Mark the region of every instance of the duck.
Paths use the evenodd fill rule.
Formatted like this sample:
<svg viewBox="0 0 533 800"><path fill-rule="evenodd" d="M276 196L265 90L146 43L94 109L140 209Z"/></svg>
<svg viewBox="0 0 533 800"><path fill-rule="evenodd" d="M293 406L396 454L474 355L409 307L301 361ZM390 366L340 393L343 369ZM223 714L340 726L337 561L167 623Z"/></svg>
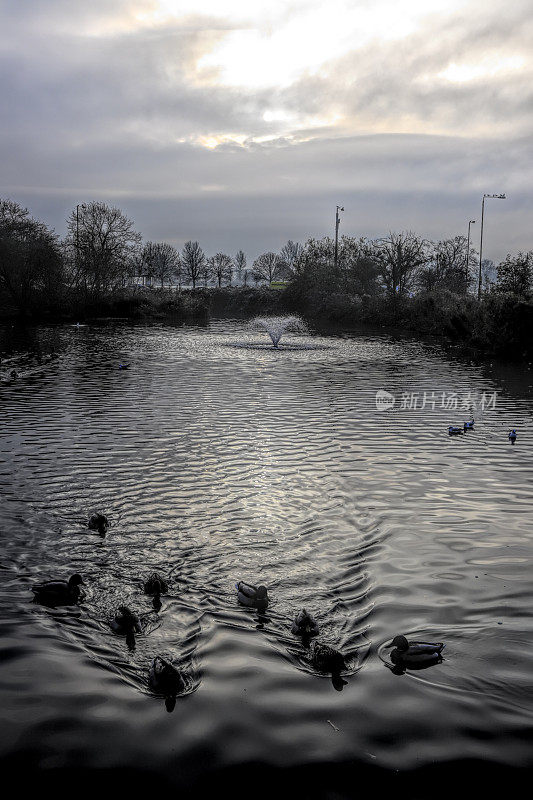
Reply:
<svg viewBox="0 0 533 800"><path fill-rule="evenodd" d="M455 435L463 434L465 429L461 427L449 426L448 428L448 432L450 436Z"/></svg>
<svg viewBox="0 0 533 800"><path fill-rule="evenodd" d="M474 430L474 427L475 421L473 417L469 422L465 422L464 425L464 432L468 431L469 430Z"/></svg>
<svg viewBox="0 0 533 800"><path fill-rule="evenodd" d="M149 679L151 687L156 692L168 696L174 696L185 689L185 682L183 677L179 670L169 661L159 655L154 658L150 668Z"/></svg>
<svg viewBox="0 0 533 800"><path fill-rule="evenodd" d="M238 593L238 601L243 605L250 607L254 607L263 612L268 607L269 601L266 587L262 585L257 586L240 581L235 585Z"/></svg>
<svg viewBox="0 0 533 800"><path fill-rule="evenodd" d="M330 672L334 675L347 668L344 657L341 653L328 645L317 641L314 643L312 653L312 665L318 670L324 672Z"/></svg>
<svg viewBox="0 0 533 800"><path fill-rule="evenodd" d="M307 638L317 636L319 632L319 627L317 621L303 608L295 617L292 625L291 632L295 635Z"/></svg>
<svg viewBox="0 0 533 800"><path fill-rule="evenodd" d="M146 594L157 596L168 591L168 584L157 572L153 572L144 583L144 590Z"/></svg>
<svg viewBox="0 0 533 800"><path fill-rule="evenodd" d="M126 363L120 362L118 368L120 370L126 370L130 368L130 363Z"/></svg>
<svg viewBox="0 0 533 800"><path fill-rule="evenodd" d="M83 590L79 588L84 582L80 574L75 573L67 581L63 580L51 580L35 584L31 587L36 600L54 605L74 605L85 596Z"/></svg>
<svg viewBox="0 0 533 800"><path fill-rule="evenodd" d="M131 636L142 631L139 617L126 606L122 605L117 610L114 618L110 624L113 630L117 633Z"/></svg>
<svg viewBox="0 0 533 800"><path fill-rule="evenodd" d="M508 437L509 441L514 444L516 440L517 436L516 430L514 429L513 429L509 432Z"/></svg>
<svg viewBox="0 0 533 800"><path fill-rule="evenodd" d="M427 666L442 662L442 651L445 646L443 642L432 643L413 641L409 642L404 635L396 635L392 641L391 661L396 664L408 667L414 667Z"/></svg>
<svg viewBox="0 0 533 800"><path fill-rule="evenodd" d="M105 534L107 530L109 525L108 518L104 514L100 513L93 513L88 522L88 527L92 530L97 530L101 535Z"/></svg>

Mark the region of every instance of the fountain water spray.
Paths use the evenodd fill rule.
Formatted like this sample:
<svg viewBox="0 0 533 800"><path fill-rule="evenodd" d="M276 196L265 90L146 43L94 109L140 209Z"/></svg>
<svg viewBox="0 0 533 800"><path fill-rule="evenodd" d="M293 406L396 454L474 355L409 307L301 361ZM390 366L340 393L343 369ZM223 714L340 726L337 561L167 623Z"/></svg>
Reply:
<svg viewBox="0 0 533 800"><path fill-rule="evenodd" d="M303 332L307 330L305 323L299 317L293 316L288 316L284 317L274 317L256 318L251 322L254 326L263 328L269 335L275 348L277 348L283 335L286 331Z"/></svg>

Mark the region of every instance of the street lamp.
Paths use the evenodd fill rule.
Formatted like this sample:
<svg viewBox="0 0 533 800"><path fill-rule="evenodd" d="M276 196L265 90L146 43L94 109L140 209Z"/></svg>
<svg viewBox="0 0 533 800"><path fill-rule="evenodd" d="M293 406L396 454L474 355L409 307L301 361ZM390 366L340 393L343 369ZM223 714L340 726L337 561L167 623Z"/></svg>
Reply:
<svg viewBox="0 0 533 800"><path fill-rule="evenodd" d="M468 224L467 250L466 261L466 287L465 292L468 293L469 273L469 261L470 239L470 229L472 224L475 224L476 220L470 220Z"/></svg>
<svg viewBox="0 0 533 800"><path fill-rule="evenodd" d="M344 208L337 205L336 207L335 230L335 244L334 261L334 265L335 269L337 268L338 258L338 232L340 221L339 210L344 212Z"/></svg>
<svg viewBox="0 0 533 800"><path fill-rule="evenodd" d="M482 299L481 298L482 278L482 257L483 235L484 211L484 203L486 198L499 199L506 199L505 193L501 194L484 194L482 202L482 216L481 221L480 244L479 264L478 283L478 300Z"/></svg>

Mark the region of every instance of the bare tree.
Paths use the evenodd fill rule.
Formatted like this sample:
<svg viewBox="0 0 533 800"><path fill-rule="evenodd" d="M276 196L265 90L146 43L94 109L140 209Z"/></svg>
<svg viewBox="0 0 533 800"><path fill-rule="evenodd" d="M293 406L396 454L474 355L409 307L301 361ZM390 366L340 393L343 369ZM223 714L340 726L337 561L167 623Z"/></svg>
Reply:
<svg viewBox="0 0 533 800"><path fill-rule="evenodd" d="M184 246L182 252L181 259L184 271L191 283L195 289L197 281L202 277L202 271L205 267L206 263L206 257L202 249L197 241L187 241Z"/></svg>
<svg viewBox="0 0 533 800"><path fill-rule="evenodd" d="M245 253L240 249L236 254L234 259L234 263L236 271L238 283L241 284L243 283L243 275L246 269L247 262Z"/></svg>
<svg viewBox="0 0 533 800"><path fill-rule="evenodd" d="M410 288L417 270L428 262L429 256L428 252L429 244L426 240L418 238L412 231L397 233L391 233L386 237L374 241L374 252L385 288L392 294L401 295Z"/></svg>
<svg viewBox="0 0 533 800"><path fill-rule="evenodd" d="M289 240L280 251L280 258L287 266L289 273L293 274L300 271L301 263L301 259L303 252L303 246L299 243Z"/></svg>
<svg viewBox="0 0 533 800"><path fill-rule="evenodd" d="M204 288L207 288L209 282L212 278L214 274L214 257L206 258L201 268L200 273L203 280Z"/></svg>
<svg viewBox="0 0 533 800"><path fill-rule="evenodd" d="M143 266L143 273L158 278L162 288L165 280L169 280L175 275L179 268L179 256L175 248L171 245L167 243L159 243L147 242L144 246L142 253L141 261Z"/></svg>
<svg viewBox="0 0 533 800"><path fill-rule="evenodd" d="M233 262L230 256L219 252L213 258L213 273L217 281L219 289L224 281L231 284Z"/></svg>
<svg viewBox="0 0 533 800"><path fill-rule="evenodd" d="M67 243L73 252L77 275L87 290L99 293L115 289L124 284L126 276L131 275L141 241L141 235L134 231L134 223L124 215L120 209L109 206L102 202L93 202L72 211L67 221L68 235Z"/></svg>
<svg viewBox="0 0 533 800"><path fill-rule="evenodd" d="M263 281L271 282L279 278L285 273L286 267L285 262L281 259L279 255L273 252L268 252L261 255L253 262L252 275L256 282Z"/></svg>

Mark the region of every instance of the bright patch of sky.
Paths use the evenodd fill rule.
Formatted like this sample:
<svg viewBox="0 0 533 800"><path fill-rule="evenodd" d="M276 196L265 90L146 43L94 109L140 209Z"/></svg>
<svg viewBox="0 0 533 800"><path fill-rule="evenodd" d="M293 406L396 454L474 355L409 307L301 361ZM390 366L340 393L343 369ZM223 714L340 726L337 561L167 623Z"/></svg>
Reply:
<svg viewBox="0 0 533 800"><path fill-rule="evenodd" d="M200 4L187 0L159 0L151 9L138 14L139 22L160 25L199 14L223 21L228 31L216 46L197 61L199 72L209 69L215 84L253 88L286 87L302 75L319 73L323 65L373 41L390 41L410 35L428 15L440 13L451 14L465 4L465 0L420 0L379 0L354 2L350 0L331 0L326 4L310 0L260 0L256 2L204 0Z"/></svg>

